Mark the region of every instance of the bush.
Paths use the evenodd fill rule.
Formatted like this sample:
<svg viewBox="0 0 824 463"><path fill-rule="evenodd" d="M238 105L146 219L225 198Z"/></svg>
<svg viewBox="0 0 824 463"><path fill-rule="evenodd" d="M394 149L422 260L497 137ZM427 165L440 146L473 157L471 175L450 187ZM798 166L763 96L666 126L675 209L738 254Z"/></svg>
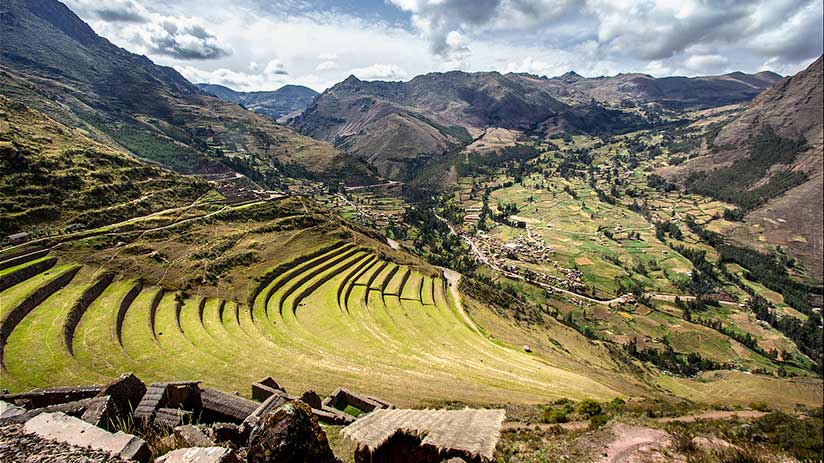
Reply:
<svg viewBox="0 0 824 463"><path fill-rule="evenodd" d="M562 408L548 408L544 410L544 413L541 419L541 422L546 423L565 423L569 421L568 413L566 409Z"/></svg>
<svg viewBox="0 0 824 463"><path fill-rule="evenodd" d="M609 420L609 415L600 414L595 416L591 417L589 427L590 430L595 430L600 428L604 426Z"/></svg>
<svg viewBox="0 0 824 463"><path fill-rule="evenodd" d="M757 411L766 412L770 410L770 409L769 405L765 402L753 402L748 406L752 409Z"/></svg>
<svg viewBox="0 0 824 463"><path fill-rule="evenodd" d="M579 403L577 408L577 412L590 418L603 414L603 410L601 406L597 401L590 399L586 399Z"/></svg>

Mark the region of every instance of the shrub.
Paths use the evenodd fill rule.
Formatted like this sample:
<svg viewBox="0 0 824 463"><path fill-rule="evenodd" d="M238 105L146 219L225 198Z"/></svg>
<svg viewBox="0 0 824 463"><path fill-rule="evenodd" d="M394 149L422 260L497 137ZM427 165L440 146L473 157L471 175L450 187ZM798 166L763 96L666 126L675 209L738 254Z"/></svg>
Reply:
<svg viewBox="0 0 824 463"><path fill-rule="evenodd" d="M595 430L600 428L604 426L609 420L609 415L599 414L591 417L589 427L590 430Z"/></svg>
<svg viewBox="0 0 824 463"><path fill-rule="evenodd" d="M544 410L544 413L541 419L541 422L546 423L565 423L569 421L568 412L563 408L548 408Z"/></svg>
<svg viewBox="0 0 824 463"><path fill-rule="evenodd" d="M577 412L589 418L602 414L603 410L601 406L597 401L590 399L586 399L581 401L577 408Z"/></svg>

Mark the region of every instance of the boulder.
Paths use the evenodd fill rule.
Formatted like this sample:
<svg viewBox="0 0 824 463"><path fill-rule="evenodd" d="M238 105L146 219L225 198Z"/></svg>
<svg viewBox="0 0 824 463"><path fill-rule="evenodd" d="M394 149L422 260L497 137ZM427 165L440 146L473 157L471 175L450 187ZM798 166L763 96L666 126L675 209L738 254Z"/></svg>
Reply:
<svg viewBox="0 0 824 463"><path fill-rule="evenodd" d="M238 425L231 423L214 423L205 430L207 437L215 442L226 444L230 444L230 446L239 447L245 445L240 428Z"/></svg>
<svg viewBox="0 0 824 463"><path fill-rule="evenodd" d="M81 416L82 420L99 427L110 430L114 428L120 419L126 419L121 414L117 405L111 396L103 396L89 399L85 410Z"/></svg>
<svg viewBox="0 0 824 463"><path fill-rule="evenodd" d="M24 426L24 432L37 435L42 438L82 447L86 447L107 452L113 456L129 460L146 461L150 456L150 451L145 441L133 435L121 432L111 433L79 419L59 412L54 413L42 413L27 421Z"/></svg>
<svg viewBox="0 0 824 463"><path fill-rule="evenodd" d="M287 393L285 389L278 384L272 377L265 377L251 385L252 399L259 401L263 401L272 395L278 392L285 394Z"/></svg>
<svg viewBox="0 0 824 463"><path fill-rule="evenodd" d="M288 401L276 408L267 412L252 429L249 439L247 451L248 463L301 463L305 462L324 463L338 462L331 450L325 434L319 425L309 406L300 401Z"/></svg>
<svg viewBox="0 0 824 463"><path fill-rule="evenodd" d="M154 463L241 463L241 459L237 456L233 450L222 447L195 447L174 450L156 459Z"/></svg>
<svg viewBox="0 0 824 463"><path fill-rule="evenodd" d="M146 385L132 373L125 373L108 384L102 390L97 397L110 396L120 412L123 414L120 418L126 418L126 415L130 415L136 409L147 390Z"/></svg>
<svg viewBox="0 0 824 463"><path fill-rule="evenodd" d="M189 447L211 447L216 444L199 428L193 425L182 425L174 428L174 435Z"/></svg>

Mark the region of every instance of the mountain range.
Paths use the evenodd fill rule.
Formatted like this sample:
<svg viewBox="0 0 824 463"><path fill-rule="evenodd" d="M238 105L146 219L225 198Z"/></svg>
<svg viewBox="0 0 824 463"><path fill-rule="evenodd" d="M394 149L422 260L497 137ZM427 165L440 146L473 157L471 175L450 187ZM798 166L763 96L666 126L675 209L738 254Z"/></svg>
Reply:
<svg viewBox="0 0 824 463"><path fill-rule="evenodd" d="M206 93L224 100L239 104L248 109L276 120L295 115L307 107L319 93L307 87L298 85L286 85L274 91L239 92L221 85L200 83L196 86Z"/></svg>
<svg viewBox="0 0 824 463"><path fill-rule="evenodd" d="M206 94L171 68L154 64L147 58L123 50L98 35L66 6L56 0L9 0L0 5L0 36L4 37L0 51L0 82L6 95L46 113L70 127L82 127L101 142L122 147L135 155L184 173L229 173L237 171L263 184L274 184L278 178L291 172L309 176L369 178L370 173L367 167L324 142L303 136L271 119Z"/></svg>
<svg viewBox="0 0 824 463"><path fill-rule="evenodd" d="M690 78L672 77L657 79L647 75L633 74L587 79L573 73L550 79L527 74L471 73L454 71L418 76L407 82L362 81L352 76L322 93L302 114L290 120L289 124L305 135L328 141L343 150L374 165L383 176L400 179L413 177L414 169L471 142L492 126L543 136L550 136L562 133L615 134L648 127L659 120L659 114L668 109L698 109L748 101L780 78L777 74L764 72L753 75L735 73L722 76ZM643 111L629 111L625 106L648 105Z"/></svg>

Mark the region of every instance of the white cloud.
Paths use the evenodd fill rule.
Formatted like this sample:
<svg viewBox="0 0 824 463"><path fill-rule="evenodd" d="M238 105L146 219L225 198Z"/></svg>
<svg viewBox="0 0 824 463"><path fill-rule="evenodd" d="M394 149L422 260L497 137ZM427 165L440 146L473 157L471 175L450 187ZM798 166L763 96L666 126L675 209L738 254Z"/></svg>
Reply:
<svg viewBox="0 0 824 463"><path fill-rule="evenodd" d="M135 0L114 0L102 2L95 0L69 0L69 6L78 12L94 19L94 30L118 43L128 43L135 52L162 55L184 60L202 60L223 58L231 54L233 50L208 29L201 20L193 17L164 15L151 12Z"/></svg>
<svg viewBox="0 0 824 463"><path fill-rule="evenodd" d="M279 59L271 59L264 69L263 73L266 75L273 75L271 76L280 75L288 75L288 71L286 71L285 66Z"/></svg>
<svg viewBox="0 0 824 463"><path fill-rule="evenodd" d="M522 72L553 76L572 70L586 76L609 75L621 72L647 72L658 76L674 74L695 75L740 70L751 73L766 68L785 74L799 71L822 52L822 8L820 0L646 0L642 3L628 0L387 0L383 8L397 8L410 14L409 22L393 17L385 20L338 7L323 10L318 4L299 0L278 0L276 5L258 0L211 0L205 9L201 0L109 0L67 0L69 6L90 22L95 30L119 45L162 64L177 67L188 79L221 83L239 90L271 90L287 83L304 84L321 91L353 73L367 79L407 79L422 73L448 70Z"/></svg>
<svg viewBox="0 0 824 463"><path fill-rule="evenodd" d="M406 77L407 73L400 67L394 64L373 64L373 65L361 68L353 69L352 68L351 73L360 79L365 80L400 80Z"/></svg>
<svg viewBox="0 0 824 463"><path fill-rule="evenodd" d="M325 71L334 70L338 68L338 64L334 61L328 61L320 62L316 68L316 71Z"/></svg>

